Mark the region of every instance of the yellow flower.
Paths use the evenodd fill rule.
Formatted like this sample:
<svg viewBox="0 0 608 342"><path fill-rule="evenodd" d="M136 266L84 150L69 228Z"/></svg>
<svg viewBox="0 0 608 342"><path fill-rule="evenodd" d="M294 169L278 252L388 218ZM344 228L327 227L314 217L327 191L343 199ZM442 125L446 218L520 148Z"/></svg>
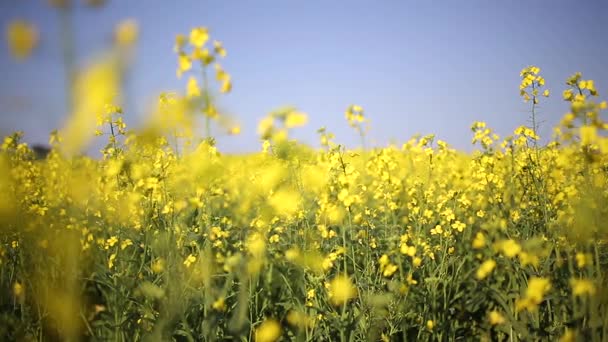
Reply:
<svg viewBox="0 0 608 342"><path fill-rule="evenodd" d="M414 257L416 254L416 247L414 246L409 246L406 244L402 244L400 248L401 253L407 255L411 257Z"/></svg>
<svg viewBox="0 0 608 342"><path fill-rule="evenodd" d="M357 291L351 282L350 278L345 275L339 275L333 279L330 283L330 288L329 296L331 301L333 305L338 306L345 304L349 300L357 296Z"/></svg>
<svg viewBox="0 0 608 342"><path fill-rule="evenodd" d="M116 259L116 253L114 253L110 255L108 262L108 268L111 269L113 268L115 259Z"/></svg>
<svg viewBox="0 0 608 342"><path fill-rule="evenodd" d="M505 256L512 258L516 256L521 250L521 246L514 240L510 239L508 240L504 240L499 243L500 248Z"/></svg>
<svg viewBox="0 0 608 342"><path fill-rule="evenodd" d="M499 325L504 323L505 322L505 318L496 310L492 310L494 311L489 312L488 317L488 321L489 321L491 325Z"/></svg>
<svg viewBox="0 0 608 342"><path fill-rule="evenodd" d="M483 233L479 232L475 235L475 237L472 243L472 247L475 249L479 249L483 248L486 244L486 241L485 236Z"/></svg>
<svg viewBox="0 0 608 342"><path fill-rule="evenodd" d="M572 288L572 292L574 296L594 295L596 293L596 289L595 286L591 280L585 279L577 279L573 278L571 279L570 280L570 284Z"/></svg>
<svg viewBox="0 0 608 342"><path fill-rule="evenodd" d="M392 276L398 269L398 266L397 266L393 264L390 264L385 267L383 272L383 276L388 277Z"/></svg>
<svg viewBox="0 0 608 342"><path fill-rule="evenodd" d="M227 73L221 84L220 91L222 93L228 93L230 92L232 88L232 84L230 76Z"/></svg>
<svg viewBox="0 0 608 342"><path fill-rule="evenodd" d="M516 310L519 311L526 309L527 310L532 311L536 310L537 306L542 302L545 295L551 288L551 284L548 278L533 277L529 279L528 286L525 293L524 297L516 301Z"/></svg>
<svg viewBox="0 0 608 342"><path fill-rule="evenodd" d="M187 41L186 37L182 34L178 34L175 38L175 43L174 50L176 53L182 51Z"/></svg>
<svg viewBox="0 0 608 342"><path fill-rule="evenodd" d="M192 62L189 56L185 55L187 54L180 53L178 57L178 65L177 76L180 77L185 72L191 69L192 67Z"/></svg>
<svg viewBox="0 0 608 342"><path fill-rule="evenodd" d="M480 280L484 279L492 272L496 265L496 263L493 259L489 259L489 260L484 261L478 269L476 273L476 277Z"/></svg>
<svg viewBox="0 0 608 342"><path fill-rule="evenodd" d="M274 234L269 238L269 242L272 243L278 243L280 239L279 235L278 234Z"/></svg>
<svg viewBox="0 0 608 342"><path fill-rule="evenodd" d="M262 258L266 250L266 245L264 240L260 235L256 233L251 236L248 240L247 246L249 251L254 258Z"/></svg>
<svg viewBox="0 0 608 342"><path fill-rule="evenodd" d="M196 263L197 257L192 254L190 254L185 260L183 263L186 267L190 267L195 261Z"/></svg>
<svg viewBox="0 0 608 342"><path fill-rule="evenodd" d="M302 312L292 310L288 313L287 318L287 320L289 324L300 329L304 329L313 327L314 325L314 318L310 317L304 313Z"/></svg>
<svg viewBox="0 0 608 342"><path fill-rule="evenodd" d="M23 286L21 283L17 282L15 282L13 286L13 293L15 297L19 298L23 295L24 291Z"/></svg>
<svg viewBox="0 0 608 342"><path fill-rule="evenodd" d="M422 259L419 257L414 257L412 261L413 266L415 267L419 267L422 263Z"/></svg>
<svg viewBox="0 0 608 342"><path fill-rule="evenodd" d="M551 289L551 284L549 279L537 277L532 277L528 283L528 287L526 291L526 297L531 298L535 301L539 303L541 302L544 295L547 292Z"/></svg>
<svg viewBox="0 0 608 342"><path fill-rule="evenodd" d="M154 262L151 267L152 271L155 273L160 273L164 270L165 266L165 260L161 258L160 258Z"/></svg>
<svg viewBox="0 0 608 342"><path fill-rule="evenodd" d="M433 330L434 326L434 322L433 320L429 320L426 322L426 326L428 330Z"/></svg>
<svg viewBox="0 0 608 342"><path fill-rule="evenodd" d="M214 52L220 56L222 57L226 57L226 51L223 47L221 42L217 41L215 41L213 42L214 48Z"/></svg>
<svg viewBox="0 0 608 342"><path fill-rule="evenodd" d="M204 27L197 27L193 29L192 29L190 33L190 42L193 46L198 48L202 48L208 40L209 38L208 29Z"/></svg>
<svg viewBox="0 0 608 342"><path fill-rule="evenodd" d="M138 23L133 19L128 19L119 23L116 27L114 34L115 41L118 46L125 47L131 46L137 41L139 33Z"/></svg>
<svg viewBox="0 0 608 342"><path fill-rule="evenodd" d="M241 127L238 125L234 125L228 129L228 134L232 135L236 135L240 134L241 130Z"/></svg>
<svg viewBox="0 0 608 342"><path fill-rule="evenodd" d="M220 311L225 311L226 307L224 298L220 298L215 301L214 301L212 305L213 309Z"/></svg>
<svg viewBox="0 0 608 342"><path fill-rule="evenodd" d="M191 76L188 81L187 86L187 97L191 98L200 96L201 94L200 89L198 85L197 79L195 77Z"/></svg>
<svg viewBox="0 0 608 342"><path fill-rule="evenodd" d="M293 111L295 112L290 112L287 116L285 120L285 127L288 128L292 128L302 126L306 124L308 120L308 116L304 113L298 112Z"/></svg>
<svg viewBox="0 0 608 342"><path fill-rule="evenodd" d="M37 45L39 40L38 30L31 24L22 20L17 20L10 23L6 33L6 37L11 53L16 60L25 60L32 52Z"/></svg>
<svg viewBox="0 0 608 342"><path fill-rule="evenodd" d="M567 328L566 328L564 333L565 334L560 337L559 342L576 342L577 339L576 336L575 332Z"/></svg>
<svg viewBox="0 0 608 342"><path fill-rule="evenodd" d="M129 246L133 245L133 244L132 240L128 239L126 239L121 242L121 250L123 250Z"/></svg>
<svg viewBox="0 0 608 342"><path fill-rule="evenodd" d="M255 342L273 342L279 339L281 335L281 326L276 320L272 319L266 319L255 331Z"/></svg>
<svg viewBox="0 0 608 342"><path fill-rule="evenodd" d="M106 240L106 244L105 249L108 249L114 246L119 240L116 236L112 236L112 237Z"/></svg>
<svg viewBox="0 0 608 342"><path fill-rule="evenodd" d="M579 128L580 139L582 145L588 145L592 144L596 141L597 137L597 129L595 126L589 125L584 125Z"/></svg>
<svg viewBox="0 0 608 342"><path fill-rule="evenodd" d="M575 255L576 262L578 268L583 268L588 265L593 263L592 262L593 258L591 254L587 253L582 253L580 252Z"/></svg>

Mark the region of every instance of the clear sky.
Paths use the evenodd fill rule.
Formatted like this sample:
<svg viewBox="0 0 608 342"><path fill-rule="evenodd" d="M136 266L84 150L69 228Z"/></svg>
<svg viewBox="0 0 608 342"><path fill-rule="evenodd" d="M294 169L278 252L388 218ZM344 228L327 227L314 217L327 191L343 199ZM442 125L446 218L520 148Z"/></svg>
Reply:
<svg viewBox="0 0 608 342"><path fill-rule="evenodd" d="M354 103L362 105L371 121L369 139L373 145L385 145L390 141L403 142L416 133L432 133L458 148L470 150L470 123L479 120L485 121L502 135L527 122L529 106L519 98L519 71L529 65L538 65L553 96L540 104L541 135L548 136L552 127L569 108L561 98L567 77L577 71L594 80L602 98L608 93L608 1L515 0L509 1L380 1L314 1L229 1L110 0L103 8L93 10L76 1L75 22L79 61L83 63L107 46L115 24L126 18L135 18L140 24L140 39L136 48L137 62L131 71L127 90L131 98L126 110L127 122L135 124L146 118L145 110L159 92L185 89L186 77L179 80L175 77L176 57L172 50L176 33L187 33L194 26L209 26L212 38L222 41L229 54L222 64L233 77L233 92L220 100L220 107L240 119L243 132L239 137L223 137L218 140L221 150L233 152L258 150L259 146L256 130L258 120L271 110L284 105L294 105L309 115L309 125L294 131L294 137L317 146L316 129L324 125L337 136L336 142L355 148L360 140L344 121L344 109ZM27 142L46 142L50 131L61 126L65 119L64 82L59 41L59 17L43 0L1 0L0 5L0 22L3 29L15 18L25 19L37 25L41 33L41 44L29 60L20 64L12 60L4 41L0 51L0 132L3 136L14 130L25 130Z"/></svg>

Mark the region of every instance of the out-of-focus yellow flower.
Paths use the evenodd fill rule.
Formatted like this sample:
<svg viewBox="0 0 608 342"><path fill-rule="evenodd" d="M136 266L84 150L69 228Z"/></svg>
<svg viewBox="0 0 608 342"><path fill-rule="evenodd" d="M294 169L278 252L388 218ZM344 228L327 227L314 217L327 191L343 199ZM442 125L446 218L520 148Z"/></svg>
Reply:
<svg viewBox="0 0 608 342"><path fill-rule="evenodd" d="M74 87L74 108L65 126L62 130L63 142L61 148L66 154L71 156L81 151L91 140L95 136L95 132L97 120L97 114L105 111L107 105L116 103L120 86L120 78L115 61L111 59L102 59L86 69L77 78Z"/></svg>
<svg viewBox="0 0 608 342"><path fill-rule="evenodd" d="M110 255L108 262L108 268L111 269L114 267L114 263L117 256L117 255L118 254L114 253Z"/></svg>
<svg viewBox="0 0 608 342"><path fill-rule="evenodd" d="M306 314L302 312L292 310L288 313L287 318L287 322L291 325L300 329L304 329L313 327L314 325L314 318L310 317Z"/></svg>
<svg viewBox="0 0 608 342"><path fill-rule="evenodd" d="M197 80L194 76L191 76L188 81L187 86L187 97L191 98L200 96L201 94L200 88L199 88Z"/></svg>
<svg viewBox="0 0 608 342"><path fill-rule="evenodd" d="M433 330L433 329L435 325L434 321L432 320L428 320L426 323L426 328L429 330Z"/></svg>
<svg viewBox="0 0 608 342"><path fill-rule="evenodd" d="M39 35L35 26L23 20L17 20L10 23L6 32L6 36L11 54L17 60L23 60L30 56L32 52L39 42Z"/></svg>
<svg viewBox="0 0 608 342"><path fill-rule="evenodd" d="M508 239L510 240L504 240L498 243L499 248L506 257L512 258L516 256L522 249L520 245L514 240L512 239Z"/></svg>
<svg viewBox="0 0 608 342"><path fill-rule="evenodd" d="M17 298L18 298L22 297L24 293L24 289L22 284L18 282L15 282L13 286L13 295Z"/></svg>
<svg viewBox="0 0 608 342"><path fill-rule="evenodd" d="M492 272L496 265L496 263L493 259L489 259L489 260L484 261L480 266L477 271L476 274L477 279L481 280L484 279Z"/></svg>
<svg viewBox="0 0 608 342"><path fill-rule="evenodd" d="M196 263L197 257L190 253L183 263L186 267L190 267L195 261Z"/></svg>
<svg viewBox="0 0 608 342"><path fill-rule="evenodd" d="M227 53L222 44L220 41L215 41L213 42L214 48L214 52L220 56L222 57L226 57Z"/></svg>
<svg viewBox="0 0 608 342"><path fill-rule="evenodd" d="M189 56L185 55L187 54L180 53L178 56L178 62L177 77L179 78L185 72L191 69L192 67L192 62Z"/></svg>
<svg viewBox="0 0 608 342"><path fill-rule="evenodd" d="M516 310L520 311L525 309L529 311L533 311L537 309L537 307L542 301L545 295L551 288L551 284L549 280L550 279L537 277L533 277L529 279L528 286L525 293L524 297L517 300L516 303Z"/></svg>
<svg viewBox="0 0 608 342"><path fill-rule="evenodd" d="M581 143L583 145L589 145L594 143L597 139L597 129L595 126L589 125L584 125L579 128Z"/></svg>
<svg viewBox="0 0 608 342"><path fill-rule="evenodd" d="M121 250L123 250L129 246L133 245L133 243L131 239L126 239L122 241L120 246Z"/></svg>
<svg viewBox="0 0 608 342"><path fill-rule="evenodd" d="M488 320L491 325L499 325L504 323L505 322L505 318L504 317L501 313L496 310L492 310L494 311L489 312L488 316Z"/></svg>
<svg viewBox="0 0 608 342"><path fill-rule="evenodd" d="M190 42L193 46L198 48L202 48L205 44L208 41L209 37L208 29L204 27L196 27L191 30L190 35Z"/></svg>
<svg viewBox="0 0 608 342"><path fill-rule="evenodd" d="M138 38L139 34L139 27L137 21L133 19L126 19L118 24L115 29L114 36L115 41L118 46L124 47L128 47L134 45Z"/></svg>
<svg viewBox="0 0 608 342"><path fill-rule="evenodd" d="M577 267L582 269L588 265L593 263L593 258L591 254L587 253L583 253L579 252L575 256Z"/></svg>
<svg viewBox="0 0 608 342"><path fill-rule="evenodd" d="M224 298L220 298L215 301L214 301L212 305L213 309L220 311L225 311L226 307Z"/></svg>
<svg viewBox="0 0 608 342"><path fill-rule="evenodd" d="M266 319L255 331L255 342L273 342L279 339L281 335L281 327L278 321L271 319Z"/></svg>
<svg viewBox="0 0 608 342"><path fill-rule="evenodd" d="M301 202L301 197L298 192L286 189L275 192L268 200L268 202L278 215L289 217L297 211L300 206Z"/></svg>
<svg viewBox="0 0 608 342"><path fill-rule="evenodd" d="M572 292L574 296L595 295L596 292L596 288L592 281L588 279L579 279L573 278L569 280L572 288Z"/></svg>
<svg viewBox="0 0 608 342"><path fill-rule="evenodd" d="M154 262L151 267L152 271L157 274L163 272L165 268L165 260L161 258L160 258Z"/></svg>
<svg viewBox="0 0 608 342"><path fill-rule="evenodd" d="M241 127L238 125L234 125L228 129L228 134L232 135L236 135L240 134L241 130Z"/></svg>
<svg viewBox="0 0 608 342"><path fill-rule="evenodd" d="M292 128L302 126L306 124L308 120L308 118L306 114L301 112L299 112L293 111L295 112L290 112L287 116L285 120L285 127L288 128Z"/></svg>
<svg viewBox="0 0 608 342"><path fill-rule="evenodd" d="M345 275L339 275L334 278L330 283L329 288L329 295L331 303L336 306L340 306L344 304L349 300L357 296L357 291L349 277Z"/></svg>
<svg viewBox="0 0 608 342"><path fill-rule="evenodd" d="M266 245L264 239L259 235L261 234L256 233L249 237L247 244L248 249L252 256L256 258L262 258L266 250Z"/></svg>
<svg viewBox="0 0 608 342"><path fill-rule="evenodd" d="M178 53L183 50L187 42L187 39L185 35L181 34L177 34L175 38L174 52Z"/></svg>
<svg viewBox="0 0 608 342"><path fill-rule="evenodd" d="M221 93L229 93L232 89L232 84L231 79L229 75L227 75L222 81L221 83L220 90Z"/></svg>
<svg viewBox="0 0 608 342"><path fill-rule="evenodd" d="M576 342L577 340L575 332L573 330L566 328L564 334L560 337L559 342Z"/></svg>
<svg viewBox="0 0 608 342"><path fill-rule="evenodd" d="M483 248L486 244L486 240L485 236L482 232L478 232L475 236L475 237L472 243L472 247L475 249L479 249Z"/></svg>

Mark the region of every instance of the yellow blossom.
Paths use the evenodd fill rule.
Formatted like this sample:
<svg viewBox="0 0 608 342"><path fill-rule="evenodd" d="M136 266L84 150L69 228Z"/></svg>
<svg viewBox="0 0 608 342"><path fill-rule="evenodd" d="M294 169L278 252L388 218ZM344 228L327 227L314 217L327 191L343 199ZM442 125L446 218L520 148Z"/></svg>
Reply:
<svg viewBox="0 0 608 342"><path fill-rule="evenodd" d="M39 37L37 29L31 24L22 20L17 20L10 23L7 30L6 35L10 51L14 58L18 60L23 60L29 56L38 43Z"/></svg>
<svg viewBox="0 0 608 342"><path fill-rule="evenodd" d="M478 269L476 273L476 277L481 280L484 279L492 272L496 265L496 262L492 259L490 259L483 262Z"/></svg>
<svg viewBox="0 0 608 342"><path fill-rule="evenodd" d="M333 305L337 306L341 306L349 300L357 296L357 291L350 279L350 278L345 275L339 275L334 278L330 283L329 292L330 299Z"/></svg>
<svg viewBox="0 0 608 342"><path fill-rule="evenodd" d="M138 38L139 30L137 22L133 19L128 19L121 22L116 26L115 33L115 41L117 45L123 47L127 47L132 45L136 42Z"/></svg>
<svg viewBox="0 0 608 342"><path fill-rule="evenodd" d="M184 260L183 264L187 267L190 267L197 259L195 255L191 254Z"/></svg>
<svg viewBox="0 0 608 342"><path fill-rule="evenodd" d="M574 296L594 295L596 292L595 286L591 280L587 279L579 279L573 278L569 280L572 288L572 292Z"/></svg>
<svg viewBox="0 0 608 342"><path fill-rule="evenodd" d="M202 48L205 44L208 41L209 37L208 29L204 27L196 27L191 30L190 35L190 42L193 46L198 48Z"/></svg>
<svg viewBox="0 0 608 342"><path fill-rule="evenodd" d="M499 325L504 323L505 322L505 318L504 317L500 312L496 310L492 310L488 315L488 321L489 321L491 325Z"/></svg>
<svg viewBox="0 0 608 342"><path fill-rule="evenodd" d="M281 328L280 323L273 319L267 319L255 329L255 342L272 342L276 341L280 338L281 334Z"/></svg>

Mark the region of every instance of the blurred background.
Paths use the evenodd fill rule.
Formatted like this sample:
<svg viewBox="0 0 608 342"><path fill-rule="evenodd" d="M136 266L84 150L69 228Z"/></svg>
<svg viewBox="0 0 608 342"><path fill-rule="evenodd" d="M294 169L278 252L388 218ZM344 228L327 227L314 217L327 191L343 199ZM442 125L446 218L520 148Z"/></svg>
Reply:
<svg viewBox="0 0 608 342"><path fill-rule="evenodd" d="M587 79L594 79L602 100L608 90L608 70L606 66L608 27L608 2L603 0L573 2L556 0L522 1L281 1L98 1L99 7L86 6L84 1L74 1L73 16L76 64L82 65L111 45L115 25L126 19L135 19L140 27L134 60L126 81L125 121L133 128L144 121L159 93L169 91L185 92L188 77L176 78L177 58L173 50L176 33L188 34L195 26L208 26L212 39L221 40L228 54L221 64L232 77L233 91L218 98L218 108L237 118L241 126L241 135L235 136L217 135L220 150L228 152L249 152L261 149L256 124L269 112L284 105L293 105L310 116L308 125L293 131L294 138L318 147L317 128L324 126L336 135L336 142L352 147L359 147L359 138L346 122L343 111L351 104L361 105L370 121L368 140L372 147L394 142L400 144L416 133L433 134L459 149L472 150L470 126L473 121L485 121L503 137L519 125L528 124L530 106L519 97L520 70L529 65L539 66L552 96L540 99L538 118L541 122L540 135L545 141L550 137L552 128L569 109L561 96L567 77L578 71ZM61 128L67 115L59 11L42 0L1 0L0 5L0 23L5 32L12 19L23 19L35 25L39 32L39 44L27 61L14 61L4 40L0 53L0 134L4 136L16 130L24 130L26 142L47 144L50 130ZM103 142L99 137L88 153L95 155Z"/></svg>

